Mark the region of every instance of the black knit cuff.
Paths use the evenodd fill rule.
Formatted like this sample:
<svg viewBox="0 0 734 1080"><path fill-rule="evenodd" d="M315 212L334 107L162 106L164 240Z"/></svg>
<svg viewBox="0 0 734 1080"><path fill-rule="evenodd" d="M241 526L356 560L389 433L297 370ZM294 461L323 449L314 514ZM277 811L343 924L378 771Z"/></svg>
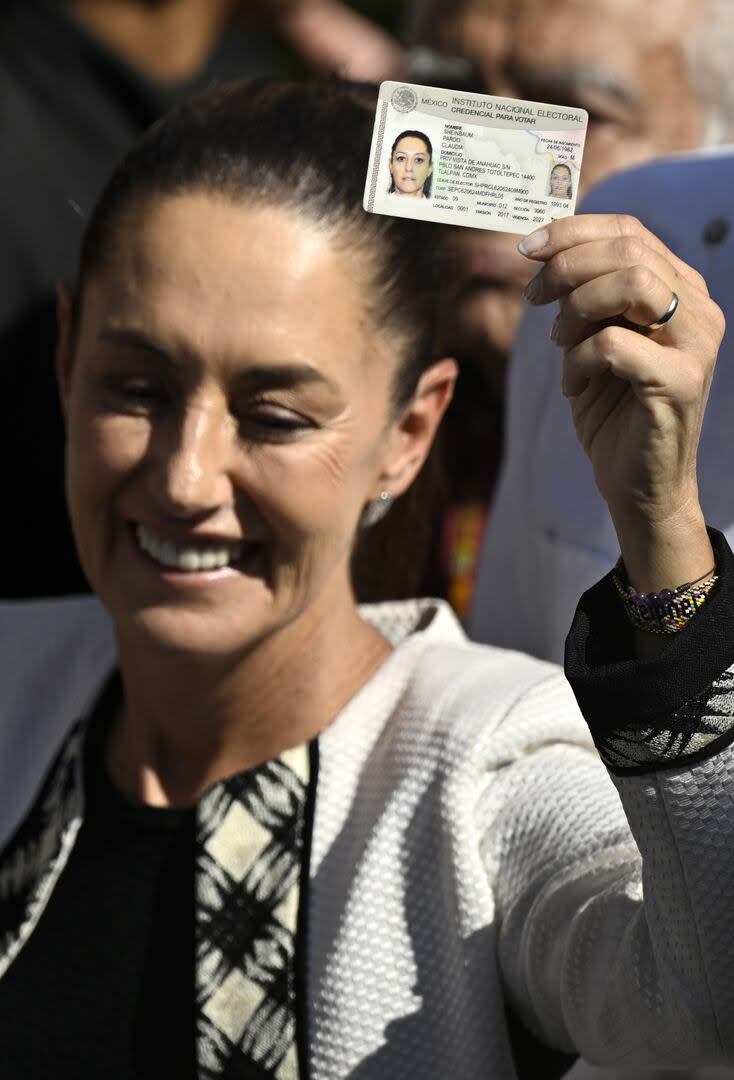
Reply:
<svg viewBox="0 0 734 1080"><path fill-rule="evenodd" d="M721 532L709 529L720 579L707 601L685 629L665 640L662 652L652 660L639 660L635 655L635 636L613 584L611 572L581 598L566 644L565 671L601 756L613 773L645 772L679 765L712 755L734 739L734 646L734 556Z"/></svg>

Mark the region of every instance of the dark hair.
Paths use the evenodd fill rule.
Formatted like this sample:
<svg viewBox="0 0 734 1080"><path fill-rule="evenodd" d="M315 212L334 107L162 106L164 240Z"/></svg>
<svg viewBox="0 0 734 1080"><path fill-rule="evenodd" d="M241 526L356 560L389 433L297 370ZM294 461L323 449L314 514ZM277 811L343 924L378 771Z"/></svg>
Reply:
<svg viewBox="0 0 734 1080"><path fill-rule="evenodd" d="M362 202L373 128L376 91L332 79L299 83L265 80L227 84L181 105L159 120L125 156L104 190L91 217L83 239L76 302L82 304L84 283L125 239L118 229L123 213L152 197L204 190L220 194L235 201L292 208L351 244L371 273L371 290L366 301L378 327L391 331L405 345L403 361L394 388L394 405L397 410L410 400L421 374L433 360L440 260L437 229L429 223L366 213Z"/></svg>
<svg viewBox="0 0 734 1080"><path fill-rule="evenodd" d="M553 173L558 169L564 169L567 171L569 178L569 183L568 192L566 197L570 199L573 195L573 175L570 166L567 164L562 162L555 164L551 170L549 181L549 192L552 196L552 189L551 184Z"/></svg>
<svg viewBox="0 0 734 1080"><path fill-rule="evenodd" d="M429 158L429 162L433 162L433 147L430 139L425 133L415 130L406 130L396 137L391 149L390 160L392 161L397 147L402 139L410 137L423 141L426 146ZM428 176L423 188L423 193L426 198L430 198L432 187L432 174ZM394 193L395 189L394 179L391 174L389 193Z"/></svg>

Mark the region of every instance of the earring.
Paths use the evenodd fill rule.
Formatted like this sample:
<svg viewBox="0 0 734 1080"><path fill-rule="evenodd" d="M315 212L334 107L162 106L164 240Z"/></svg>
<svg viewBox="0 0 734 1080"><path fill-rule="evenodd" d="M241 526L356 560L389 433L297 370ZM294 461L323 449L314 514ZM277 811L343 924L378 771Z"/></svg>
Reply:
<svg viewBox="0 0 734 1080"><path fill-rule="evenodd" d="M367 505L364 509L360 523L361 528L371 528L386 516L395 500L395 497L391 491L387 490L383 490L378 497Z"/></svg>

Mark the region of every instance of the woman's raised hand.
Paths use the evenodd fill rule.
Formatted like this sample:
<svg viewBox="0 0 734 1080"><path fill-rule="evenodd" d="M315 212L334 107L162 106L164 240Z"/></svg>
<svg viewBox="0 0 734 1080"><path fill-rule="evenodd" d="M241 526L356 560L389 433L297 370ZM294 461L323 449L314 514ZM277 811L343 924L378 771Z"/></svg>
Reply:
<svg viewBox="0 0 734 1080"><path fill-rule="evenodd" d="M712 556L698 499L696 456L705 407L724 326L722 312L710 298L703 278L674 255L635 218L613 215L589 215L561 219L527 237L519 247L528 257L544 264L525 292L530 304L561 303L551 336L563 350L563 391L569 399L577 435L593 466L597 485L610 509L630 578L639 589L654 590L692 580L711 569ZM668 312L675 292L679 300L677 310L659 331L648 329Z"/></svg>

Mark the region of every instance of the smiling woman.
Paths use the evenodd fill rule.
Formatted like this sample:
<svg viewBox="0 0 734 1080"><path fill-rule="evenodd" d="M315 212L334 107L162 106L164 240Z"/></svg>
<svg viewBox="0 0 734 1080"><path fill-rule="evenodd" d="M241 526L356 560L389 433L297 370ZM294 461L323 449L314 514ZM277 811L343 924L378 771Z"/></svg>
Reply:
<svg viewBox="0 0 734 1080"><path fill-rule="evenodd" d="M525 240L524 254L541 264L533 301L565 300L555 336L565 345L564 380L579 432L618 527L626 572L639 590L660 592L655 602L606 579L584 599L570 639L570 669L599 755L560 672L526 657L468 644L446 606L432 600L358 607L349 572L356 538L414 483L451 395L457 365L432 354L438 247L430 225L364 213L360 204L374 116L361 91L338 84L236 84L185 105L157 124L120 165L89 222L76 289L61 291L58 371L67 427L67 495L80 556L96 597L0 607L0 1041L6 1075L36 1080L50 1076L306 1079L552 1076L577 1048L599 1062L676 1063L732 1056L734 1033L728 993L734 931L712 898L733 868L730 843L701 843L731 801L731 555L714 533L718 572L694 487L698 431L722 325L701 281L637 223L615 218L568 218ZM688 628L650 668L636 656L655 648L639 629L643 600L652 612L671 603ZM528 1063L531 1030L547 1049ZM640 851L604 766L612 770Z"/></svg>
<svg viewBox="0 0 734 1080"><path fill-rule="evenodd" d="M438 250L432 230L372 223L357 206L361 172L345 165L314 100L299 108L276 87L262 87L252 98L268 117L265 131L258 113L250 122L232 93L210 106L219 121L215 154L211 134L194 107L167 121L164 138L155 130L129 158L104 196L88 229L71 321L80 330L78 354L89 353L98 378L137 419L124 429L179 440L181 412L197 417L191 435L203 440L207 427L258 447L257 474L246 478L262 488L264 500L249 500L247 546L259 543L272 572L260 599L289 620L308 589L319 588L338 563L346 581L356 522L366 505L386 487L396 496L409 486L430 445L432 431L449 399L454 370L449 363L433 370L421 399L419 430L402 439L395 461L383 461L385 444L374 436L407 405L432 357ZM327 107L367 133L370 116L355 94ZM243 540L242 527L219 511L219 537L210 514L198 540ZM299 121L311 135L283 161L283 132ZM415 290L412 273L398 253L406 241L424 268L424 288ZM103 595L85 535L76 528L77 541L88 576ZM177 123L187 128L186 152L171 159L166 151ZM72 351L61 349L68 387L72 390ZM338 522L329 515L327 499L347 513ZM178 454L187 482L193 476L188 455ZM115 568L110 577L128 598L127 584ZM293 556L296 547L309 572L296 572ZM239 245L225 242L233 229L248 242ZM211 472L198 464L194 473L204 485ZM176 236L176 263L166 260ZM90 458L82 448L81 469L84 474ZM114 445L123 446L115 417ZM210 494L197 491L204 512ZM70 483L71 500L84 486ZM212 648L211 628L206 628L206 649ZM133 232L141 237L136 246L126 242ZM354 259L354 245L362 244L362 258ZM191 634L177 615L175 621L182 633ZM157 423L144 424L145 407ZM161 540L175 541L169 526ZM76 459L70 443L71 474ZM86 489L80 501L90 508Z"/></svg>

